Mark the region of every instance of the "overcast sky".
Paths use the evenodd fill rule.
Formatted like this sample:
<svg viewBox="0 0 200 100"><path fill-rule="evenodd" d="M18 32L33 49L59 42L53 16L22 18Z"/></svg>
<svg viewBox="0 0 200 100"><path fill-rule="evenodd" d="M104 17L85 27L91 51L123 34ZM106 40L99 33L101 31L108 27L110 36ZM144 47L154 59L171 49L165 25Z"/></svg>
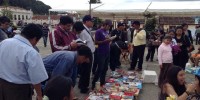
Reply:
<svg viewBox="0 0 200 100"><path fill-rule="evenodd" d="M168 8L172 7L173 9L178 8L180 8L180 5L176 3L172 3L174 2L178 2L182 1L184 2L184 6L185 6L187 10L189 5L190 6L193 7L194 10L196 4L196 6L199 6L197 9L199 9L200 5L200 1L198 0L102 0L100 1L104 4L110 5L112 8L112 5L116 4L131 3L135 2L139 4L136 5L140 5L144 7L141 7L142 8L146 8L151 1L156 2L149 8L154 8L154 9L162 7L165 8L170 7ZM88 1L90 0L39 0L42 1L46 4L51 6L54 9L65 9L74 8L78 8L82 9L80 8L88 9ZM167 3L160 3L162 1L170 1ZM191 5L192 1L198 1L196 2L192 4ZM190 2L185 2L185 1L189 1ZM144 4L144 6L143 6L142 4ZM171 6L175 5L174 6L174 7ZM141 2L146 2L144 3ZM156 3L157 1L158 3ZM188 7L187 5L188 3ZM123 6L125 6L124 4Z"/></svg>

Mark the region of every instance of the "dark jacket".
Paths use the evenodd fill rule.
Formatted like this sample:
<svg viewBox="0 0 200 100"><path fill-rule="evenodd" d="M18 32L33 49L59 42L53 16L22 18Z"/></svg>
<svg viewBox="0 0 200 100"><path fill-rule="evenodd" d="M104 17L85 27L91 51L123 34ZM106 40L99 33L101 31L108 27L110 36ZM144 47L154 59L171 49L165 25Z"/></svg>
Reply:
<svg viewBox="0 0 200 100"><path fill-rule="evenodd" d="M44 26L45 27L42 27L43 32L43 36L48 36L49 28Z"/></svg>
<svg viewBox="0 0 200 100"><path fill-rule="evenodd" d="M187 30L188 34L186 34L188 37L191 43L192 44L193 44L193 40L192 35L190 30Z"/></svg>
<svg viewBox="0 0 200 100"><path fill-rule="evenodd" d="M124 31L120 31L116 29L111 32L111 36L116 36L114 35L118 36L111 42L113 43L117 41L123 41L123 42L127 41L127 37L126 33L122 32Z"/></svg>

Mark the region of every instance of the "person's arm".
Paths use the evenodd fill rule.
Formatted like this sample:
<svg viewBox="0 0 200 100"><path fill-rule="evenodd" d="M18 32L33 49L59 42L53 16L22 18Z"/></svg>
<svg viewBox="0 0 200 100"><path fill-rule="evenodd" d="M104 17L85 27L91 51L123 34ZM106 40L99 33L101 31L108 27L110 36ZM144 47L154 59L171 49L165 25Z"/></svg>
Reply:
<svg viewBox="0 0 200 100"><path fill-rule="evenodd" d="M88 38L92 38L87 31L83 30L79 35L79 38L83 41L87 40L86 41L87 46L88 45L88 41L90 41L90 39ZM88 37L88 36L89 36L90 37Z"/></svg>
<svg viewBox="0 0 200 100"><path fill-rule="evenodd" d="M191 43L188 36L185 35L184 37L184 41L182 45L182 46L186 45L184 46L189 47L191 46Z"/></svg>
<svg viewBox="0 0 200 100"><path fill-rule="evenodd" d="M192 35L190 30L188 30L189 37L191 42L191 44L193 44L193 40Z"/></svg>
<svg viewBox="0 0 200 100"><path fill-rule="evenodd" d="M139 33L138 32L136 36L137 38L142 40L142 39L146 38L146 32L143 30L142 29Z"/></svg>
<svg viewBox="0 0 200 100"><path fill-rule="evenodd" d="M48 77L47 73L45 69L44 64L41 57L39 53L36 52L38 51L33 50L31 51L30 51L25 55L26 57L24 58L26 58L24 63L25 63L27 71L30 81L33 85L38 95L37 95L38 100L42 100L40 99L39 99L42 94L41 91L41 87L40 83L46 80Z"/></svg>
<svg viewBox="0 0 200 100"><path fill-rule="evenodd" d="M41 84L40 83L38 84L33 85L34 88L37 94L37 100L42 100L43 97L42 96Z"/></svg>
<svg viewBox="0 0 200 100"><path fill-rule="evenodd" d="M159 46L158 51L158 61L161 68L162 68L162 62L163 64L162 60L163 50L162 46L163 45Z"/></svg>
<svg viewBox="0 0 200 100"><path fill-rule="evenodd" d="M112 32L111 30L111 35L109 36L115 36L116 35L115 31L116 32L114 29Z"/></svg>
<svg viewBox="0 0 200 100"><path fill-rule="evenodd" d="M74 43L64 46L60 45L62 44L62 38L64 37L60 36L60 35L59 31L55 30L55 31L51 33L52 37L52 41L53 45L52 43L53 49L55 51L67 50L71 50L72 46L71 48L71 45L74 46Z"/></svg>
<svg viewBox="0 0 200 100"><path fill-rule="evenodd" d="M182 95L178 96L173 87L171 87L173 86L167 83L165 86L166 92L168 95L173 95L177 97L177 99L175 100L186 100L186 98L190 95L188 93L194 92L193 91L195 87L194 85L190 84L187 88L186 90Z"/></svg>
<svg viewBox="0 0 200 100"><path fill-rule="evenodd" d="M102 44L112 41L112 40L108 38L109 39L102 40L103 36L101 32L97 31L95 34L95 44L98 44L96 45L101 44Z"/></svg>
<svg viewBox="0 0 200 100"><path fill-rule="evenodd" d="M73 66L73 68L72 72L70 76L72 80L73 84L73 88L76 84L77 72L77 68L78 70L77 66Z"/></svg>

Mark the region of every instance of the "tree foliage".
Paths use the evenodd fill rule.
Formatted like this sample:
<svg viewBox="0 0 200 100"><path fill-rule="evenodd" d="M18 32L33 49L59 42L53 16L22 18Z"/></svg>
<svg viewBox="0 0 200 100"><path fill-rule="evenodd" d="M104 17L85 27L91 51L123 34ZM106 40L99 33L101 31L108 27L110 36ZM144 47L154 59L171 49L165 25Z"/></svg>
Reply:
<svg viewBox="0 0 200 100"><path fill-rule="evenodd" d="M1 13L2 16L6 16L10 19L12 19L12 11L8 10L6 8L2 10Z"/></svg>
<svg viewBox="0 0 200 100"><path fill-rule="evenodd" d="M149 33L155 30L157 22L156 23L156 19L155 16L158 15L154 12L145 11L143 14L143 15L145 18L145 27L144 25L145 30Z"/></svg>
<svg viewBox="0 0 200 100"><path fill-rule="evenodd" d="M5 0L0 0L0 6L5 5L5 3L3 2L8 1L8 5L13 6L15 6L23 8L29 10L31 9L32 10L34 14L48 14L48 10L52 8L51 7L45 4L41 1L35 0L7 0L3 1Z"/></svg>
<svg viewBox="0 0 200 100"><path fill-rule="evenodd" d="M150 31L150 32L155 30L156 26L156 18L154 17L152 18L148 18L145 25L145 29L146 31Z"/></svg>

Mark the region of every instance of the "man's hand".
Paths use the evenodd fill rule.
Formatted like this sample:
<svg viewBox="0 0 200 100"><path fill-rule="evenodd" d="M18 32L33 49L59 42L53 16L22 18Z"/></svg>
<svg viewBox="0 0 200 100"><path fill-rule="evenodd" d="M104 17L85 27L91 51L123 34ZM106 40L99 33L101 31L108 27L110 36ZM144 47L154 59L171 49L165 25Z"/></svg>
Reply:
<svg viewBox="0 0 200 100"><path fill-rule="evenodd" d="M113 41L109 38L103 41L107 42L109 42Z"/></svg>
<svg viewBox="0 0 200 100"><path fill-rule="evenodd" d="M43 100L43 97L41 96L37 96L37 100Z"/></svg>
<svg viewBox="0 0 200 100"><path fill-rule="evenodd" d="M42 93L41 88L41 84L39 83L40 84L33 85L35 90L36 90L37 96L37 100L42 100Z"/></svg>
<svg viewBox="0 0 200 100"><path fill-rule="evenodd" d="M182 46L182 43L177 43L178 46Z"/></svg>
<svg viewBox="0 0 200 100"><path fill-rule="evenodd" d="M76 42L72 42L70 43L71 49L76 49L78 45Z"/></svg>

